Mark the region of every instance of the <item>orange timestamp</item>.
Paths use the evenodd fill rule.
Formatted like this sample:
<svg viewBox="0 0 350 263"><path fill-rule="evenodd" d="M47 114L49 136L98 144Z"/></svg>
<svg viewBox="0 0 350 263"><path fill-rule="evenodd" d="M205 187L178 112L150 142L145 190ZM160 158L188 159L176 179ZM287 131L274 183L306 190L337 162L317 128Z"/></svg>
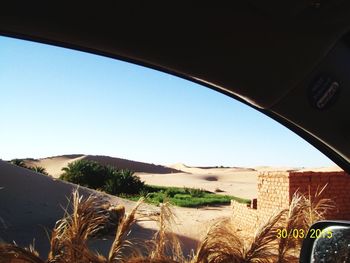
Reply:
<svg viewBox="0 0 350 263"><path fill-rule="evenodd" d="M312 239L327 238L329 239L333 237L333 234L331 230L327 229L314 229L312 228L307 231L303 229L291 229L281 228L276 230L276 237L279 238L291 238L300 239L308 237Z"/></svg>

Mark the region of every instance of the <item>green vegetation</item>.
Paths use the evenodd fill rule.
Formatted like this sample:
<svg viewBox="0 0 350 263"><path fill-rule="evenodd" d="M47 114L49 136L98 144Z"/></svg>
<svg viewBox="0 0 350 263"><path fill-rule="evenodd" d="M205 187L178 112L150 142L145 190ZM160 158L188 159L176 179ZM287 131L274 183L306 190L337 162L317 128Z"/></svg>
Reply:
<svg viewBox="0 0 350 263"><path fill-rule="evenodd" d="M107 180L113 176L114 170L108 167L101 165L96 162L85 160L79 160L74 162L69 163L67 167L61 168L64 173L60 176L60 180L61 179L77 184L94 189L102 188Z"/></svg>
<svg viewBox="0 0 350 263"><path fill-rule="evenodd" d="M129 196L125 195L126 198L136 201L142 196L145 198L145 202L157 205L161 203L168 202L171 204L182 207L198 207L210 205L225 205L230 204L231 200L235 200L241 203L250 203L250 200L227 195L220 195L213 193L200 189L191 188L169 187L164 187L148 185L145 185L143 192L138 195Z"/></svg>
<svg viewBox="0 0 350 263"><path fill-rule="evenodd" d="M105 166L98 163L98 162L86 160L79 160L68 164L68 167L65 167L61 170L65 172L60 176L60 179L64 180L87 187L94 189L100 189L110 194L116 195L123 194L135 194L140 193L144 186L144 184L132 171L126 170L118 170L111 166Z"/></svg>
<svg viewBox="0 0 350 263"><path fill-rule="evenodd" d="M45 168L40 166L35 166L31 167L25 167L38 173L40 173L45 175L49 175L48 174Z"/></svg>
<svg viewBox="0 0 350 263"><path fill-rule="evenodd" d="M250 200L238 198L233 196L215 194L201 189L173 187L165 187L146 185L132 171L126 170L118 170L114 167L101 165L98 162L86 160L78 160L78 161L68 164L68 166L62 169L64 173L59 177L61 179L90 188L103 190L107 193L127 198L135 201L144 196L146 202L157 205L166 201L174 205L184 207L197 207L209 205L223 205L230 204L232 199L242 203L249 203Z"/></svg>
<svg viewBox="0 0 350 263"><path fill-rule="evenodd" d="M108 193L115 195L126 194L138 194L142 191L144 187L144 183L141 181L139 177L135 175L132 171L125 169L121 170L117 170L113 168L109 168L114 171L111 175L106 181L102 189Z"/></svg>

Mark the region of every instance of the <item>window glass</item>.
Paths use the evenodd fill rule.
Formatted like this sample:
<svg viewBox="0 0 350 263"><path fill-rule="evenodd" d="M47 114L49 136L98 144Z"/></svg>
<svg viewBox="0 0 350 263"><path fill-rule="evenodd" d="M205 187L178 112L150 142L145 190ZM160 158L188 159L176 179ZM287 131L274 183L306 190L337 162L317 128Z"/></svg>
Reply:
<svg viewBox="0 0 350 263"><path fill-rule="evenodd" d="M318 193L323 192L326 198L337 196L325 208L330 208L345 197L334 194L346 193L346 189L336 189L345 175L335 164L308 143L280 124L250 107L211 89L171 75L129 63L87 53L0 36L1 131L0 172L0 238L5 242L16 241L19 246L27 246L35 238L37 250L43 255L48 254L49 246L44 228L52 230L56 222L61 216L74 187L63 180L93 189L80 188L84 196L94 193L99 201L106 198L112 206L108 211L108 224L91 239L92 246L106 256L116 227L125 210L128 214L139 198L143 196L148 204L141 210L153 218L165 212L163 204L169 202L177 218L176 233L184 244L183 253L188 257L206 235L208 228L219 219L223 231L216 233L218 240L226 240L219 234L228 233L239 236L238 240L250 240L259 225L264 225L273 214L289 207L295 190L317 202ZM282 227L273 233L276 240L291 238L290 233L300 244L305 226L296 225L294 229L288 229L281 223ZM138 223L140 227L133 235L139 238L150 239L158 226L146 220ZM347 217L350 208L343 213L315 216L313 220ZM337 171L336 177L328 171ZM123 207L112 207L117 204Z"/></svg>

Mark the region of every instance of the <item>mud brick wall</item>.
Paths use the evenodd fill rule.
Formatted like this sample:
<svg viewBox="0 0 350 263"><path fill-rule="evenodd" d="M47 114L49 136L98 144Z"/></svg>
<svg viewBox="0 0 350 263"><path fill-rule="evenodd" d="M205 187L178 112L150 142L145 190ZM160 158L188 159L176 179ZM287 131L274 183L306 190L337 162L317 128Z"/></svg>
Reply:
<svg viewBox="0 0 350 263"><path fill-rule="evenodd" d="M288 208L290 200L289 195L290 187L289 176L289 172L268 172L266 173L262 173L258 175L258 181L257 188L258 186L257 206L260 216L268 217L278 210L282 208Z"/></svg>
<svg viewBox="0 0 350 263"><path fill-rule="evenodd" d="M253 209L244 204L241 204L235 201L231 203L233 211L233 219L238 228L249 231L255 229L258 224L268 218L276 211L288 207L295 191L310 195L312 199L317 192L321 190L323 186L327 184L327 186L320 197L333 200L337 206L336 209L330 212L328 219L337 219L350 220L350 176L344 172L292 172L275 172L261 173L258 177L258 182L257 209Z"/></svg>
<svg viewBox="0 0 350 263"><path fill-rule="evenodd" d="M231 202L231 206L233 210L233 217L234 225L237 229L242 230L248 230L254 228L259 225L259 221L258 223L259 218L257 209L254 209L250 207L246 204L238 203L237 201L233 200Z"/></svg>
<svg viewBox="0 0 350 263"><path fill-rule="evenodd" d="M334 201L337 208L329 213L328 219L335 219L350 220L350 175L344 172L290 172L289 177L290 187L289 196L289 200L291 200L293 193L297 190L307 195L310 193L311 199L313 199L316 193L320 191L323 186L327 185L325 189L322 193L320 197L330 199Z"/></svg>

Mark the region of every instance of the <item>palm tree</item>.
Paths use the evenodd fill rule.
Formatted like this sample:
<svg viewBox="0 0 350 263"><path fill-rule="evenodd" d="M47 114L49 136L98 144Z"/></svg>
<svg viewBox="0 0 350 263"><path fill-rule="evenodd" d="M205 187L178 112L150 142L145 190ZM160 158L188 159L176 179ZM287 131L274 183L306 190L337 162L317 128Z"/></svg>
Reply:
<svg viewBox="0 0 350 263"><path fill-rule="evenodd" d="M104 166L94 161L86 160L82 159L71 163L69 163L67 167L62 168L63 174L61 174L60 179L61 179L77 184L88 187L94 189L102 188L108 178L108 169Z"/></svg>
<svg viewBox="0 0 350 263"><path fill-rule="evenodd" d="M25 163L23 159L12 159L10 162L11 164L22 167L26 168L26 167Z"/></svg>

